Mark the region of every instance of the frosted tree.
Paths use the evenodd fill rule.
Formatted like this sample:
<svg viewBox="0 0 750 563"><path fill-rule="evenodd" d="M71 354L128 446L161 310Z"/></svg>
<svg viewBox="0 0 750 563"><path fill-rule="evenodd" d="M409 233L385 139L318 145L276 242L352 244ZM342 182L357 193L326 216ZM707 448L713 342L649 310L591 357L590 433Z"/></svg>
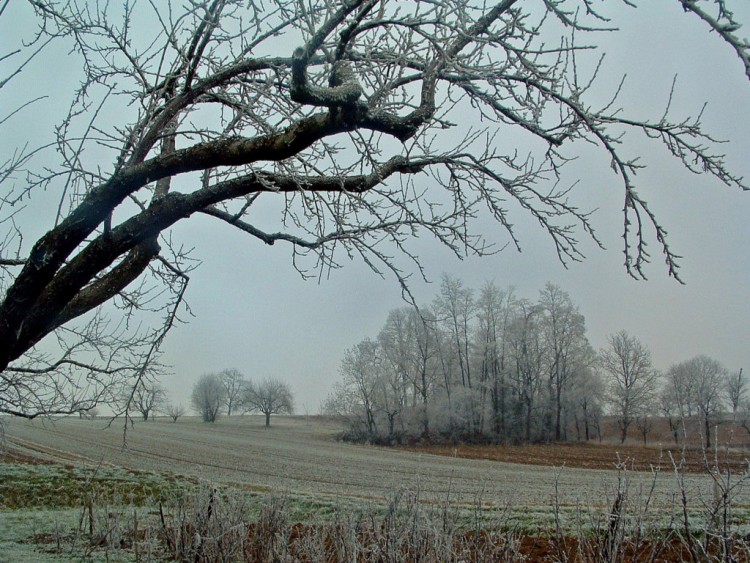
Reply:
<svg viewBox="0 0 750 563"><path fill-rule="evenodd" d="M243 395L242 403L245 409L249 411L256 411L262 413L264 416L266 428L270 426L271 416L275 414L292 414L294 407L293 393L289 384L278 379L270 378L266 378L258 382L249 382L245 387Z"/></svg>
<svg viewBox="0 0 750 563"><path fill-rule="evenodd" d="M627 438L629 428L653 401L657 393L660 373L653 367L650 350L635 337L624 331L608 336L608 345L600 351L599 358L600 365L607 377L607 399L617 419L622 444Z"/></svg>

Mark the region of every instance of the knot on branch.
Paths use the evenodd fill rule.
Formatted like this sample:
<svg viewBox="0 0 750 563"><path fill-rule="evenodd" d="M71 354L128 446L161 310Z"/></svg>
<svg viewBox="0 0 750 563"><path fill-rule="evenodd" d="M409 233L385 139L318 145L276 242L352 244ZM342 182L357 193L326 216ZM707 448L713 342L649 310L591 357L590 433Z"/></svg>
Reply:
<svg viewBox="0 0 750 563"><path fill-rule="evenodd" d="M293 54L292 69L291 94L292 100L299 103L318 106L334 107L352 105L361 97L363 91L349 62L340 60L334 63L329 81L329 87L320 87L312 85L308 82L307 71L309 56L304 48L298 47Z"/></svg>

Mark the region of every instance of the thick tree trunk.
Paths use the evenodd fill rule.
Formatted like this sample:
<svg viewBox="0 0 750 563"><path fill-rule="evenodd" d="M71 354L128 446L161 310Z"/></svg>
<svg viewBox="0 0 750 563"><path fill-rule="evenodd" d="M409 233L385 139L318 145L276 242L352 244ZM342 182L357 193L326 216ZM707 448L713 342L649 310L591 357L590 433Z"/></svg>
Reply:
<svg viewBox="0 0 750 563"><path fill-rule="evenodd" d="M556 383L555 409L556 407L555 420L555 440L559 442L562 438L562 426L561 422L562 418L562 389L560 385Z"/></svg>
<svg viewBox="0 0 750 563"><path fill-rule="evenodd" d="M531 401L527 399L526 403L525 424L525 439L528 444L531 440L531 431L532 409Z"/></svg>
<svg viewBox="0 0 750 563"><path fill-rule="evenodd" d="M704 428L706 439L706 449L710 449L712 444L711 443L710 426L710 422L708 414L706 414L708 413L704 414Z"/></svg>
<svg viewBox="0 0 750 563"><path fill-rule="evenodd" d="M622 421L621 422L621 433L620 437L621 443L622 444L626 441L628 429L629 427L629 421L625 420L624 420Z"/></svg>

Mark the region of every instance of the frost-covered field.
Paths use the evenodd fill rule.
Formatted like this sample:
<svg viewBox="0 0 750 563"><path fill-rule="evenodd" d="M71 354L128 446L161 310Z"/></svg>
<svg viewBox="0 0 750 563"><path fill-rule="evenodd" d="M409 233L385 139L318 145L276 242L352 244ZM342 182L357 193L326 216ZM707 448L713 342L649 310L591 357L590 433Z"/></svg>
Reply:
<svg viewBox="0 0 750 563"><path fill-rule="evenodd" d="M137 470L178 473L186 476L258 490L308 496L327 501L336 499L376 501L387 497L400 488L418 489L421 499L475 504L478 499L486 506L522 508L530 513L547 512L556 504L563 507L606 508L612 501L618 478L625 478L631 500L643 496L654 486L653 507L672 507L679 489L676 476L668 467L659 474L609 471L531 466L439 456L342 443L335 440L337 426L315 418L274 418L272 428L263 428L261 419L253 416L223 418L213 426L187 416L176 423L164 420L137 423L128 432L124 448L122 423L109 426L101 420L62 419L55 422L9 420L6 424L6 435L12 447L36 455L78 464L111 464ZM683 477L688 500L696 510L711 502L715 491L709 476L688 475ZM750 508L750 492L745 488L732 495L735 508Z"/></svg>
<svg viewBox="0 0 750 563"><path fill-rule="evenodd" d="M0 465L0 562L75 561L154 561L203 551L205 540L222 552L228 529L237 549L274 546L283 553L306 546L317 553L331 542L328 533L339 533L348 549L378 550L391 545L397 554L423 543L446 554L454 553L468 537L491 542L466 549L507 549L524 558L538 541L550 548L550 537L557 538L556 548L564 548L566 536L590 550L589 560L597 560L614 545L623 553L640 549L675 549L678 555L702 538L725 538L733 553L745 552L744 539L750 528L750 490L733 486L744 478L731 476L732 493L722 498L727 476L716 482L708 475L683 475L666 468L658 474L534 466L440 456L336 442L337 426L315 418L277 418L268 430L258 416L225 418L212 426L191 418L136 423L123 441L123 425L69 418L53 422L4 420L6 439L12 450L61 463L39 464L21 455L8 455ZM249 536L252 531L271 530L267 535ZM310 531L292 542L294 531ZM683 490L689 506L682 511ZM194 528L202 533L179 535ZM680 538L694 538L692 545Z"/></svg>

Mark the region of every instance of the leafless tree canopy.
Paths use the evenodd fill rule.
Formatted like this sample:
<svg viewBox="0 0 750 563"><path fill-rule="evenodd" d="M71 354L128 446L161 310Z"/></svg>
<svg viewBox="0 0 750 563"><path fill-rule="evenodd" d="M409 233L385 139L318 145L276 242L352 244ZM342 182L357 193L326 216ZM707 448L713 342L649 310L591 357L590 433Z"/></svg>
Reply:
<svg viewBox="0 0 750 563"><path fill-rule="evenodd" d="M138 412L144 421L147 421L155 415L157 411L161 410L165 407L167 399L165 390L158 383L142 381L133 391L128 390L126 394L126 400L130 400L129 408Z"/></svg>
<svg viewBox="0 0 750 563"><path fill-rule="evenodd" d="M169 403L166 408L166 413L172 420L175 424L179 418L185 415L186 409L182 404Z"/></svg>
<svg viewBox="0 0 750 563"><path fill-rule="evenodd" d="M724 393L729 386L737 381L730 377L727 369L718 361L703 354L671 366L666 375L667 380L664 392L672 401L673 409L683 418L697 415L701 421L702 427L701 432L707 449L711 448L711 427L712 421L717 419L724 407ZM737 414L739 403L731 405L733 414Z"/></svg>
<svg viewBox="0 0 750 563"><path fill-rule="evenodd" d="M237 408L242 406L242 397L247 384L243 374L238 370L234 368L222 370L219 374L224 390L224 402L227 409L227 416L231 416L233 412L235 412Z"/></svg>
<svg viewBox="0 0 750 563"><path fill-rule="evenodd" d="M53 412L75 412L111 398L110 388L125 378L139 379L157 356L165 333L187 313L183 299L193 262L169 229L199 212L246 233L250 241L289 245L295 267L306 277L340 265L340 259L358 255L377 272L392 272L403 284L407 275L392 258L401 252L419 265L407 242L415 235L433 235L456 253L485 253L493 249L472 226L481 214L490 214L518 247L512 224L520 211L543 226L562 261L581 259L578 240L582 233L597 241L586 209L577 209L558 173L580 143L594 143L610 161L624 196L624 250L627 272L640 278L650 257L645 242L654 238L672 276L678 277L678 265L663 229L632 182L639 162L620 145L621 135L643 135L660 144L687 168L744 189L740 179L727 170L713 140L702 132L698 118L658 116L650 122L632 119L613 102L597 108L586 100L593 77L580 73L575 61L603 30L614 28L593 0L503 0L498 2L361 0L273 0L261 3L233 0L99 3L32 1L40 28L34 36L2 39L9 50L0 57L17 63L0 81L18 80L28 57L55 49L76 58L84 72L67 115L61 115L51 147L23 147L0 161L2 245L0 249L0 412L30 417ZM737 36L738 24L723 0L672 0L706 23L748 65L748 44ZM37 217L47 231L36 240L27 240L13 218L20 205L32 205L42 193L55 195L54 210L42 209ZM507 138L518 139L519 152L499 148ZM21 103L0 119L28 110Z"/></svg>
<svg viewBox="0 0 750 563"><path fill-rule="evenodd" d="M512 288L502 289L489 282L477 293L457 279L446 275L432 304L413 308L405 307L391 311L377 339L365 339L345 352L341 365L341 379L325 406L328 413L343 416L347 423L348 438L389 443L416 440L460 440L506 442L590 439L598 427L602 410L602 380L594 370L595 354L586 337L585 319L566 292L548 283L535 301L519 298Z"/></svg>
<svg viewBox="0 0 750 563"><path fill-rule="evenodd" d="M267 378L259 382L249 382L245 387L242 404L247 411L254 411L262 413L265 417L265 427L270 426L270 419L272 414L292 414L293 410L293 395L289 384L283 381L272 378Z"/></svg>
<svg viewBox="0 0 750 563"><path fill-rule="evenodd" d="M607 397L614 415L616 416L620 432L621 443L626 440L630 426L637 420L655 411L653 403L659 386L660 373L654 368L649 348L638 339L623 330L608 337L608 345L600 351L599 362L608 379Z"/></svg>
<svg viewBox="0 0 750 563"><path fill-rule="evenodd" d="M391 310L377 338L366 338L344 352L340 367L340 378L324 404L324 413L338 416L345 422L347 439L391 444L421 440L436 441L515 442L588 441L601 435L605 416L610 416L617 425L620 440L624 442L637 430L645 444L660 415L665 419L677 445L699 439L710 449L716 425L731 422L750 431L750 408L741 371L732 374L718 361L703 354L673 365L663 375L654 367L649 346L624 330L608 336L606 345L597 354L589 344L584 317L567 292L548 282L535 300L520 297L512 287L502 289L488 282L477 292L455 277L444 275L438 294L431 303Z"/></svg>
<svg viewBox="0 0 750 563"><path fill-rule="evenodd" d="M217 374L203 374L192 388L191 401L193 408L201 417L204 422L214 423L219 417L225 401L225 391L221 379Z"/></svg>

